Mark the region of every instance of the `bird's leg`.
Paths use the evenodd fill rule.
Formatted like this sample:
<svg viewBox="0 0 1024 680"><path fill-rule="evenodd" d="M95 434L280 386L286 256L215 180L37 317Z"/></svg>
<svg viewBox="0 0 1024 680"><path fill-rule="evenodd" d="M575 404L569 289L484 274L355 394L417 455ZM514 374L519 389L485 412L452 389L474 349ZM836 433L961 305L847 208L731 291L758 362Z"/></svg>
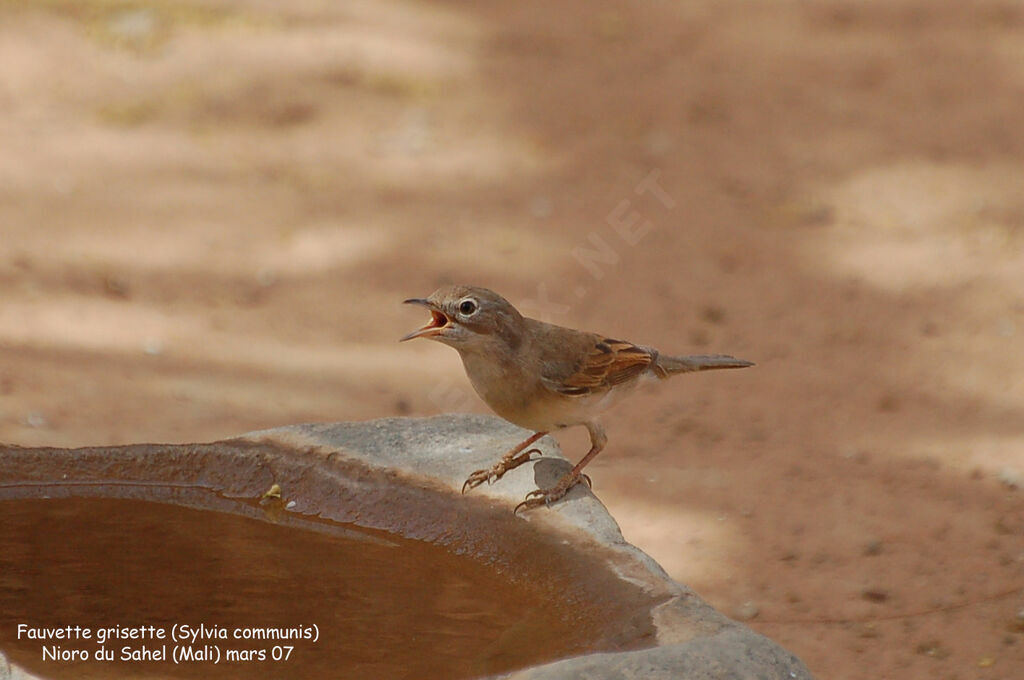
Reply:
<svg viewBox="0 0 1024 680"><path fill-rule="evenodd" d="M538 489L527 494L526 499L517 505L514 510L515 514L521 509L530 509L544 505L549 505L565 496L568 491L582 480L590 481L588 477L582 473L582 469L603 449L607 441L607 437L603 428L598 422L592 422L585 423L591 438L592 446L586 455L566 474L552 487L547 489Z"/></svg>
<svg viewBox="0 0 1024 680"><path fill-rule="evenodd" d="M547 432L536 432L530 437L509 451L496 463L491 468L474 471L463 484L462 493L466 491L467 487L471 489L485 482L490 483L499 479L507 472L529 461L533 452L543 455L541 449L535 448L522 451L547 434Z"/></svg>

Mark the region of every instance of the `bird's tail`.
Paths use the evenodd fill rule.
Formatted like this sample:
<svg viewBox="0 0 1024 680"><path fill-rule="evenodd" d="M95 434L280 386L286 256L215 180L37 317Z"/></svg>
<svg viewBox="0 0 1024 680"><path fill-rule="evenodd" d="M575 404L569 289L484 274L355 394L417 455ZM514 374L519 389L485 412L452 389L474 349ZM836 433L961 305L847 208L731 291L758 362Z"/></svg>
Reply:
<svg viewBox="0 0 1024 680"><path fill-rule="evenodd" d="M659 355L654 363L652 368L658 377L663 379L678 373L695 372L700 371L722 369L743 368L753 366L753 362L736 358L726 355L669 356Z"/></svg>

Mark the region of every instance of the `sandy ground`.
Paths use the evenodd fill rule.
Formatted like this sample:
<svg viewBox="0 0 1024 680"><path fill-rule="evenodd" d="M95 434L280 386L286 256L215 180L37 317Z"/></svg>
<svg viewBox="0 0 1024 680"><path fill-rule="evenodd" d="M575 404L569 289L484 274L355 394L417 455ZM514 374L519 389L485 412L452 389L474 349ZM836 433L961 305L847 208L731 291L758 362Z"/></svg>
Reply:
<svg viewBox="0 0 1024 680"><path fill-rule="evenodd" d="M683 377L634 397L606 419L611 443L589 470L598 493L633 541L711 602L789 647L821 678L1024 678L1024 440L1024 7L1008 0L760 1L502 3L294 0L162 2L0 0L0 440L29 446L203 441L288 423L486 410L469 389L454 351L431 343L394 342L424 318L398 302L454 280L491 286L534 315L683 353L727 352L758 362L751 370ZM571 459L586 451L584 432L559 436Z"/></svg>

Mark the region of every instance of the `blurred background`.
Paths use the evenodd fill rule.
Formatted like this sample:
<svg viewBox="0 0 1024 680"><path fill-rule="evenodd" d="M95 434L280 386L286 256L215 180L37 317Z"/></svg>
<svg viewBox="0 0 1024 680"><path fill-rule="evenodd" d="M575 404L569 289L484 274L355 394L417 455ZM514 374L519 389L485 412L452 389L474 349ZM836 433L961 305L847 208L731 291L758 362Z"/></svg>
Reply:
<svg viewBox="0 0 1024 680"><path fill-rule="evenodd" d="M758 362L747 371L683 377L638 394L605 419L611 443L587 470L625 535L714 605L790 648L821 678L1011 678L1024 668L1024 176L1024 5L1014 0L751 0L522 2L263 0L0 0L0 442L57 446L207 441L282 424L486 410L469 388L456 353L435 343L396 343L426 317L399 302L453 281L488 285L534 316L682 353L729 353ZM586 452L585 431L558 435L570 460Z"/></svg>

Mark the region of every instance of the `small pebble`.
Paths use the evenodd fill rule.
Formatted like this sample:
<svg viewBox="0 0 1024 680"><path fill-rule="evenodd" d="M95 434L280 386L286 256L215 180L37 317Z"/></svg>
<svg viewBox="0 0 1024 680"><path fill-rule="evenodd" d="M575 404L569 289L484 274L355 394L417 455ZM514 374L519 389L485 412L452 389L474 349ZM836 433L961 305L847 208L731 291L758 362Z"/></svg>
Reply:
<svg viewBox="0 0 1024 680"><path fill-rule="evenodd" d="M1022 479L1022 474L1017 470L1007 467L1000 469L998 475L998 479L1003 485L1012 490L1015 490L1024 485L1024 479Z"/></svg>
<svg viewBox="0 0 1024 680"><path fill-rule="evenodd" d="M106 294L114 298L126 299L130 297L130 291L129 286L126 280L116 275L110 274L103 277L103 284Z"/></svg>
<svg viewBox="0 0 1024 680"><path fill-rule="evenodd" d="M890 597L889 593L886 589L875 587L870 587L863 590L862 589L861 596L864 600L875 603L882 603L888 601Z"/></svg>
<svg viewBox="0 0 1024 680"><path fill-rule="evenodd" d="M861 627L858 633L858 636L865 639L873 639L881 637L881 634L874 622L866 622Z"/></svg>
<svg viewBox="0 0 1024 680"><path fill-rule="evenodd" d="M747 601L740 605L740 606L736 611L736 617L742 621L748 621L758 616L760 612L759 606L755 603L751 601Z"/></svg>
<svg viewBox="0 0 1024 680"><path fill-rule="evenodd" d="M1024 609L1021 609L1009 622L1007 626L1008 630L1013 633L1024 634Z"/></svg>
<svg viewBox="0 0 1024 680"><path fill-rule="evenodd" d="M25 415L24 424L33 428L42 428L47 426L47 421L44 415L36 410Z"/></svg>
<svg viewBox="0 0 1024 680"><path fill-rule="evenodd" d="M143 347L144 352L148 355L155 356L162 354L164 350L164 345L159 339L151 338L145 341Z"/></svg>
<svg viewBox="0 0 1024 680"><path fill-rule="evenodd" d="M916 653L934 658L941 659L947 658L951 653L939 640L930 640L919 644L915 648Z"/></svg>

